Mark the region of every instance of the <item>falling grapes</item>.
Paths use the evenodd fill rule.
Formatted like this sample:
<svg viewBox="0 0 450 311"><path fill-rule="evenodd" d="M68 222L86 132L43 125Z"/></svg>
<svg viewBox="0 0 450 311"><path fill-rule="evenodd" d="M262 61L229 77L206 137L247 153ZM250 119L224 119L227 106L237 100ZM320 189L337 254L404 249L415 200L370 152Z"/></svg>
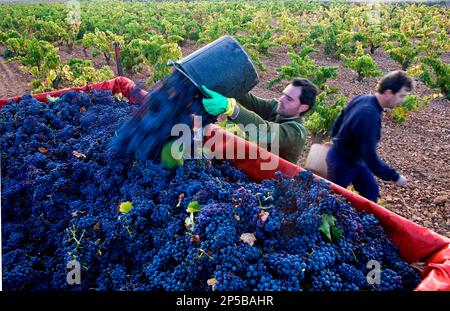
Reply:
<svg viewBox="0 0 450 311"><path fill-rule="evenodd" d="M193 124L192 115L201 116L203 124L209 124L215 119L204 110L199 92L193 83L176 70L163 81L155 86L149 93L140 107L132 117L121 125L117 135L111 142L111 149L116 152L123 152L133 155L139 160L158 159L164 144L171 136L171 131L174 125L179 124L185 124L192 128Z"/></svg>

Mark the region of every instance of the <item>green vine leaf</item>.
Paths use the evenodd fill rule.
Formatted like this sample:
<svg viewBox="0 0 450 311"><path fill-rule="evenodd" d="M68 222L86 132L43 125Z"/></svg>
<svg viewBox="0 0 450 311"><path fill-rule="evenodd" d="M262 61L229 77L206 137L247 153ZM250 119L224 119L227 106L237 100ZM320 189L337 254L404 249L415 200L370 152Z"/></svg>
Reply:
<svg viewBox="0 0 450 311"><path fill-rule="evenodd" d="M187 209L185 210L189 213L196 213L200 211L202 207L198 202L199 201L194 201L189 203Z"/></svg>
<svg viewBox="0 0 450 311"><path fill-rule="evenodd" d="M123 213L127 213L131 211L132 206L132 202L128 201L120 203L119 208L119 212Z"/></svg>
<svg viewBox="0 0 450 311"><path fill-rule="evenodd" d="M342 236L342 230L335 226L336 218L332 215L327 214L323 214L322 217L322 223L320 227L319 226L319 231L323 233L329 242L339 240Z"/></svg>

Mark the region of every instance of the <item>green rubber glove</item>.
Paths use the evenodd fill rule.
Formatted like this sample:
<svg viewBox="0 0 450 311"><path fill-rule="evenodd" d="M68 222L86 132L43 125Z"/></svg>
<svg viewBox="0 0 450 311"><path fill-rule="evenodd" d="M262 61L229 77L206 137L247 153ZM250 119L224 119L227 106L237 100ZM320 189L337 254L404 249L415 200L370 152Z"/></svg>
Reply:
<svg viewBox="0 0 450 311"><path fill-rule="evenodd" d="M205 109L209 114L216 116L224 113L228 116L231 116L233 114L236 104L236 100L233 98L228 98L216 92L209 89L204 85L202 85L202 89L211 97L210 99L206 98L203 98L202 102Z"/></svg>
<svg viewBox="0 0 450 311"><path fill-rule="evenodd" d="M162 150L161 153L161 164L163 168L171 170L183 165L184 164L184 160L182 157L184 151L183 149L183 145L181 145L179 149L175 148L175 150L172 150L172 146L175 141L175 139L169 141L164 145Z"/></svg>

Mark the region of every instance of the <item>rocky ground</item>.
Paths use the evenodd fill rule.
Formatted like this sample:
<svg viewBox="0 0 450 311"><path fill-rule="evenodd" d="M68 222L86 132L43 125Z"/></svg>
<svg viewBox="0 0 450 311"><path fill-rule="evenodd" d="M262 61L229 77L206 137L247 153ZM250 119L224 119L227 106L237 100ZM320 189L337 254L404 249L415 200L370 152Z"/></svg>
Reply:
<svg viewBox="0 0 450 311"><path fill-rule="evenodd" d="M389 182L379 181L382 203L386 208L406 218L435 231L450 238L450 102L441 97L432 101L427 107L412 113L408 119L402 124L395 123L389 113L384 113L382 136L378 149L380 157L410 180L407 186L400 188ZM321 51L310 55L315 59L317 64L323 66L339 66L339 73L337 78L329 82L330 86L338 87L340 93L350 98L356 95L373 93L376 83L376 79L368 78L358 83L356 73L349 69L344 68L341 61L327 57ZM19 64L13 62L5 64L4 59L0 58L0 98L20 95L30 91L28 84L33 80L31 76L21 70ZM258 96L268 98L278 98L288 81L279 84L272 89L268 89L265 84L277 76L276 67L289 64L290 60L284 47L271 49L275 57L262 57L267 67L267 72L259 72L261 82L251 91ZM63 60L73 57L92 59L96 68L105 64L104 59L100 56L93 57L77 47L73 51L69 51L60 46L60 54ZM401 69L399 65L393 61L381 50L377 50L373 57L379 65L379 69L385 73L392 70ZM417 80L413 94L422 95L429 95L434 93ZM201 47L189 42L182 46L183 55L187 55ZM299 161L299 166L304 166L311 142L310 138ZM146 70L141 73L128 76L135 82L141 81L146 78ZM449 62L450 53L446 53L443 57L445 62Z"/></svg>

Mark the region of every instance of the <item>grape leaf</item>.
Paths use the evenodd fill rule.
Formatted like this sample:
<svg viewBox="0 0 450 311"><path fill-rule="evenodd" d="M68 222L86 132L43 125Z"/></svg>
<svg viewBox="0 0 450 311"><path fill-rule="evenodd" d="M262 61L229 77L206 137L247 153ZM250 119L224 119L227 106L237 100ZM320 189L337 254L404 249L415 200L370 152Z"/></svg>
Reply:
<svg viewBox="0 0 450 311"><path fill-rule="evenodd" d="M330 230L333 225L334 227L336 219L331 215L327 214L323 214L322 217L322 224L319 228L319 232L320 230L328 239L328 241L331 241L332 239Z"/></svg>
<svg viewBox="0 0 450 311"><path fill-rule="evenodd" d="M199 201L193 201L189 203L187 208L186 211L190 213L195 213L200 211L202 207L198 202Z"/></svg>
<svg viewBox="0 0 450 311"><path fill-rule="evenodd" d="M330 242L331 240L330 226L329 223L325 222L322 222L322 224L319 228L319 232L320 231L327 237Z"/></svg>
<svg viewBox="0 0 450 311"><path fill-rule="evenodd" d="M127 213L131 211L132 205L133 204L129 201L124 202L120 203L119 208L119 212L123 213Z"/></svg>
<svg viewBox="0 0 450 311"><path fill-rule="evenodd" d="M331 235L333 240L336 241L340 239L341 237L342 239L342 230L335 226L332 226L331 229Z"/></svg>

